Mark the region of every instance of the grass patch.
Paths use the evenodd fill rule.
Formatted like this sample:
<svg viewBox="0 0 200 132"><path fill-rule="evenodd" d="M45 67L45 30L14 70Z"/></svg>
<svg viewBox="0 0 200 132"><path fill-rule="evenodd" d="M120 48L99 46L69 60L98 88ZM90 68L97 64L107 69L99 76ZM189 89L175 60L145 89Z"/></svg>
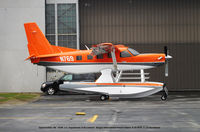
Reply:
<svg viewBox="0 0 200 132"><path fill-rule="evenodd" d="M5 102L14 100L25 101L30 101L35 99L41 95L38 93L0 93L0 103L4 103Z"/></svg>
<svg viewBox="0 0 200 132"><path fill-rule="evenodd" d="M3 102L5 102L9 100L8 98L0 98L0 103Z"/></svg>

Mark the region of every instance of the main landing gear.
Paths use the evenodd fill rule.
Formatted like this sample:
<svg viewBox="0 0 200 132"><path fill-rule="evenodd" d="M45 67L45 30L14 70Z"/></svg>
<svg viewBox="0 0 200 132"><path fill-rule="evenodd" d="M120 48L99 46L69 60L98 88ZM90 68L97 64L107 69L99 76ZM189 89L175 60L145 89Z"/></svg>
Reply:
<svg viewBox="0 0 200 132"><path fill-rule="evenodd" d="M166 100L168 95L168 91L165 83L163 86L163 93L161 97L161 100Z"/></svg>
<svg viewBox="0 0 200 132"><path fill-rule="evenodd" d="M100 98L101 101L104 101L109 99L109 95L101 95Z"/></svg>

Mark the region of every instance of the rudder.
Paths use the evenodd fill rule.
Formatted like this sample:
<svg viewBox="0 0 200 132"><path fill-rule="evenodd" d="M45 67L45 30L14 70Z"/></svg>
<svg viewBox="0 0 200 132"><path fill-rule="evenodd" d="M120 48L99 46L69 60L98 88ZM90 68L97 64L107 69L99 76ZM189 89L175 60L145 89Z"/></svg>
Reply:
<svg viewBox="0 0 200 132"><path fill-rule="evenodd" d="M55 53L53 48L52 47L49 42L41 31L36 23L25 23L24 25L26 33L28 44L28 48L30 56L36 56L40 55L51 54Z"/></svg>

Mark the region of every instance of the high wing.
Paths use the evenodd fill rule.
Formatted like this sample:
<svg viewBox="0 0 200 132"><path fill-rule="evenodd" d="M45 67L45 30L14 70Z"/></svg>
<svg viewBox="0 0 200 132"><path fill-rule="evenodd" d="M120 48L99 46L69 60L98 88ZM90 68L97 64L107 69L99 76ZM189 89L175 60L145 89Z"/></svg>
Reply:
<svg viewBox="0 0 200 132"><path fill-rule="evenodd" d="M115 55L115 49L116 51L117 47L111 43L100 43L102 44L93 45L91 49L92 49L91 55L98 55L106 53L111 53L112 58L113 62L113 66L116 71L118 71L117 64L116 56Z"/></svg>

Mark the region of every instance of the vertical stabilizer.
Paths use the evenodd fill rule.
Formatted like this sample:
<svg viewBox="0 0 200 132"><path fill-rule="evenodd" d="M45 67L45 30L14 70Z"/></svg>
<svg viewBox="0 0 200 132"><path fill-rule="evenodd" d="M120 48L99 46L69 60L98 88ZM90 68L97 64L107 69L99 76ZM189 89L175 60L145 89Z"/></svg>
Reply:
<svg viewBox="0 0 200 132"><path fill-rule="evenodd" d="M28 44L28 48L30 56L36 56L40 55L51 54L55 53L54 50L44 35L41 31L36 23L25 23L24 25L26 33Z"/></svg>

